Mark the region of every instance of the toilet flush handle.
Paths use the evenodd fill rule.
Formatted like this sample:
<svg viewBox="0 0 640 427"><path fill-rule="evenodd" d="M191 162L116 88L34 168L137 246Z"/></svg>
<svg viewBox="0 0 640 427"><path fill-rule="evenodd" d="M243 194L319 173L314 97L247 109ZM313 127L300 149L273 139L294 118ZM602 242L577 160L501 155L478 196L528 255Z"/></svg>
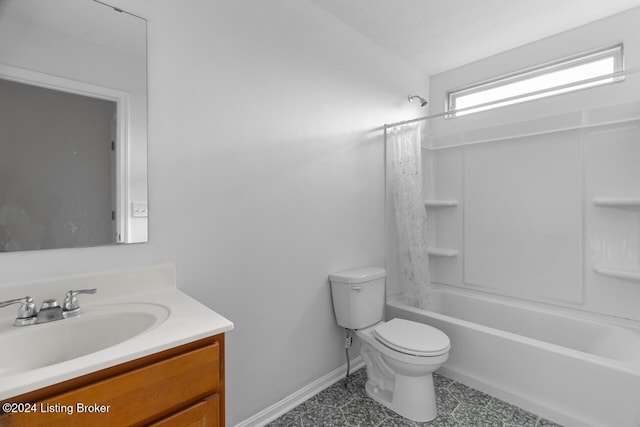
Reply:
<svg viewBox="0 0 640 427"><path fill-rule="evenodd" d="M362 290L364 288L361 286L352 286L351 289L355 291L359 291L358 292Z"/></svg>

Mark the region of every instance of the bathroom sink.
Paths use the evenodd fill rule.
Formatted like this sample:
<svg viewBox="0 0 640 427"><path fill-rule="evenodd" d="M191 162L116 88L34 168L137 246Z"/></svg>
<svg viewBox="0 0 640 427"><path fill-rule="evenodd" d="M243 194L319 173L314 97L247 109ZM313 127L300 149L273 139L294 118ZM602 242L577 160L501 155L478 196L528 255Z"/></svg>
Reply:
<svg viewBox="0 0 640 427"><path fill-rule="evenodd" d="M142 303L124 303L122 304L110 304L82 307L83 314L77 317L28 326L15 327L10 324L0 326L0 377L45 367L75 359L117 345L152 329L166 320L169 314L169 309L163 305Z"/></svg>

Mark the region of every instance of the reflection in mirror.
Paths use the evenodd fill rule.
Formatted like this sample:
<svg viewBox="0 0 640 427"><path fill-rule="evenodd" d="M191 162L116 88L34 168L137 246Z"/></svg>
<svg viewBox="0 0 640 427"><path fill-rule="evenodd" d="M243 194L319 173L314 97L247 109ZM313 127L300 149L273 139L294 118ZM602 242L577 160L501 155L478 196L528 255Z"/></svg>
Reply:
<svg viewBox="0 0 640 427"><path fill-rule="evenodd" d="M141 242L147 242L147 170L146 20L92 0L0 0L0 251L79 247Z"/></svg>

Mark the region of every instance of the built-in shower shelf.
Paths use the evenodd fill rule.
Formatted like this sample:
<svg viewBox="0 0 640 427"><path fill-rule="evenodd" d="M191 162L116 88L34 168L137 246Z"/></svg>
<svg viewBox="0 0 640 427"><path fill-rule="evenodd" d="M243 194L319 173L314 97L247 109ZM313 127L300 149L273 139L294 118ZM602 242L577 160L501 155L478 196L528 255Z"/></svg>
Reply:
<svg viewBox="0 0 640 427"><path fill-rule="evenodd" d="M450 257L454 257L458 256L458 251L454 249L440 248L430 247L432 248L428 248L428 254L431 256Z"/></svg>
<svg viewBox="0 0 640 427"><path fill-rule="evenodd" d="M437 208L454 207L458 206L458 200L452 200L426 200L425 203L425 207L430 208Z"/></svg>
<svg viewBox="0 0 640 427"><path fill-rule="evenodd" d="M592 200L595 206L605 207L624 208L640 208L640 197L597 197Z"/></svg>
<svg viewBox="0 0 640 427"><path fill-rule="evenodd" d="M640 281L640 269L635 269L619 268L603 266L595 266L594 271L598 274L606 276L611 277L627 280Z"/></svg>

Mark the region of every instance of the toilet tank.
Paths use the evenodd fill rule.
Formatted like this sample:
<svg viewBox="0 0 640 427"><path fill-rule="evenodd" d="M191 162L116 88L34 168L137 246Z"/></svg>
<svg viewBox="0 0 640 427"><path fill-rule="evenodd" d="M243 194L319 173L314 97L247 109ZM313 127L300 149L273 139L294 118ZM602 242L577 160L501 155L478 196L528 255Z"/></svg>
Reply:
<svg viewBox="0 0 640 427"><path fill-rule="evenodd" d="M338 325L350 329L362 329L383 320L385 300L385 282L386 272L383 268L371 267L365 267L332 274L329 277L335 314Z"/></svg>

